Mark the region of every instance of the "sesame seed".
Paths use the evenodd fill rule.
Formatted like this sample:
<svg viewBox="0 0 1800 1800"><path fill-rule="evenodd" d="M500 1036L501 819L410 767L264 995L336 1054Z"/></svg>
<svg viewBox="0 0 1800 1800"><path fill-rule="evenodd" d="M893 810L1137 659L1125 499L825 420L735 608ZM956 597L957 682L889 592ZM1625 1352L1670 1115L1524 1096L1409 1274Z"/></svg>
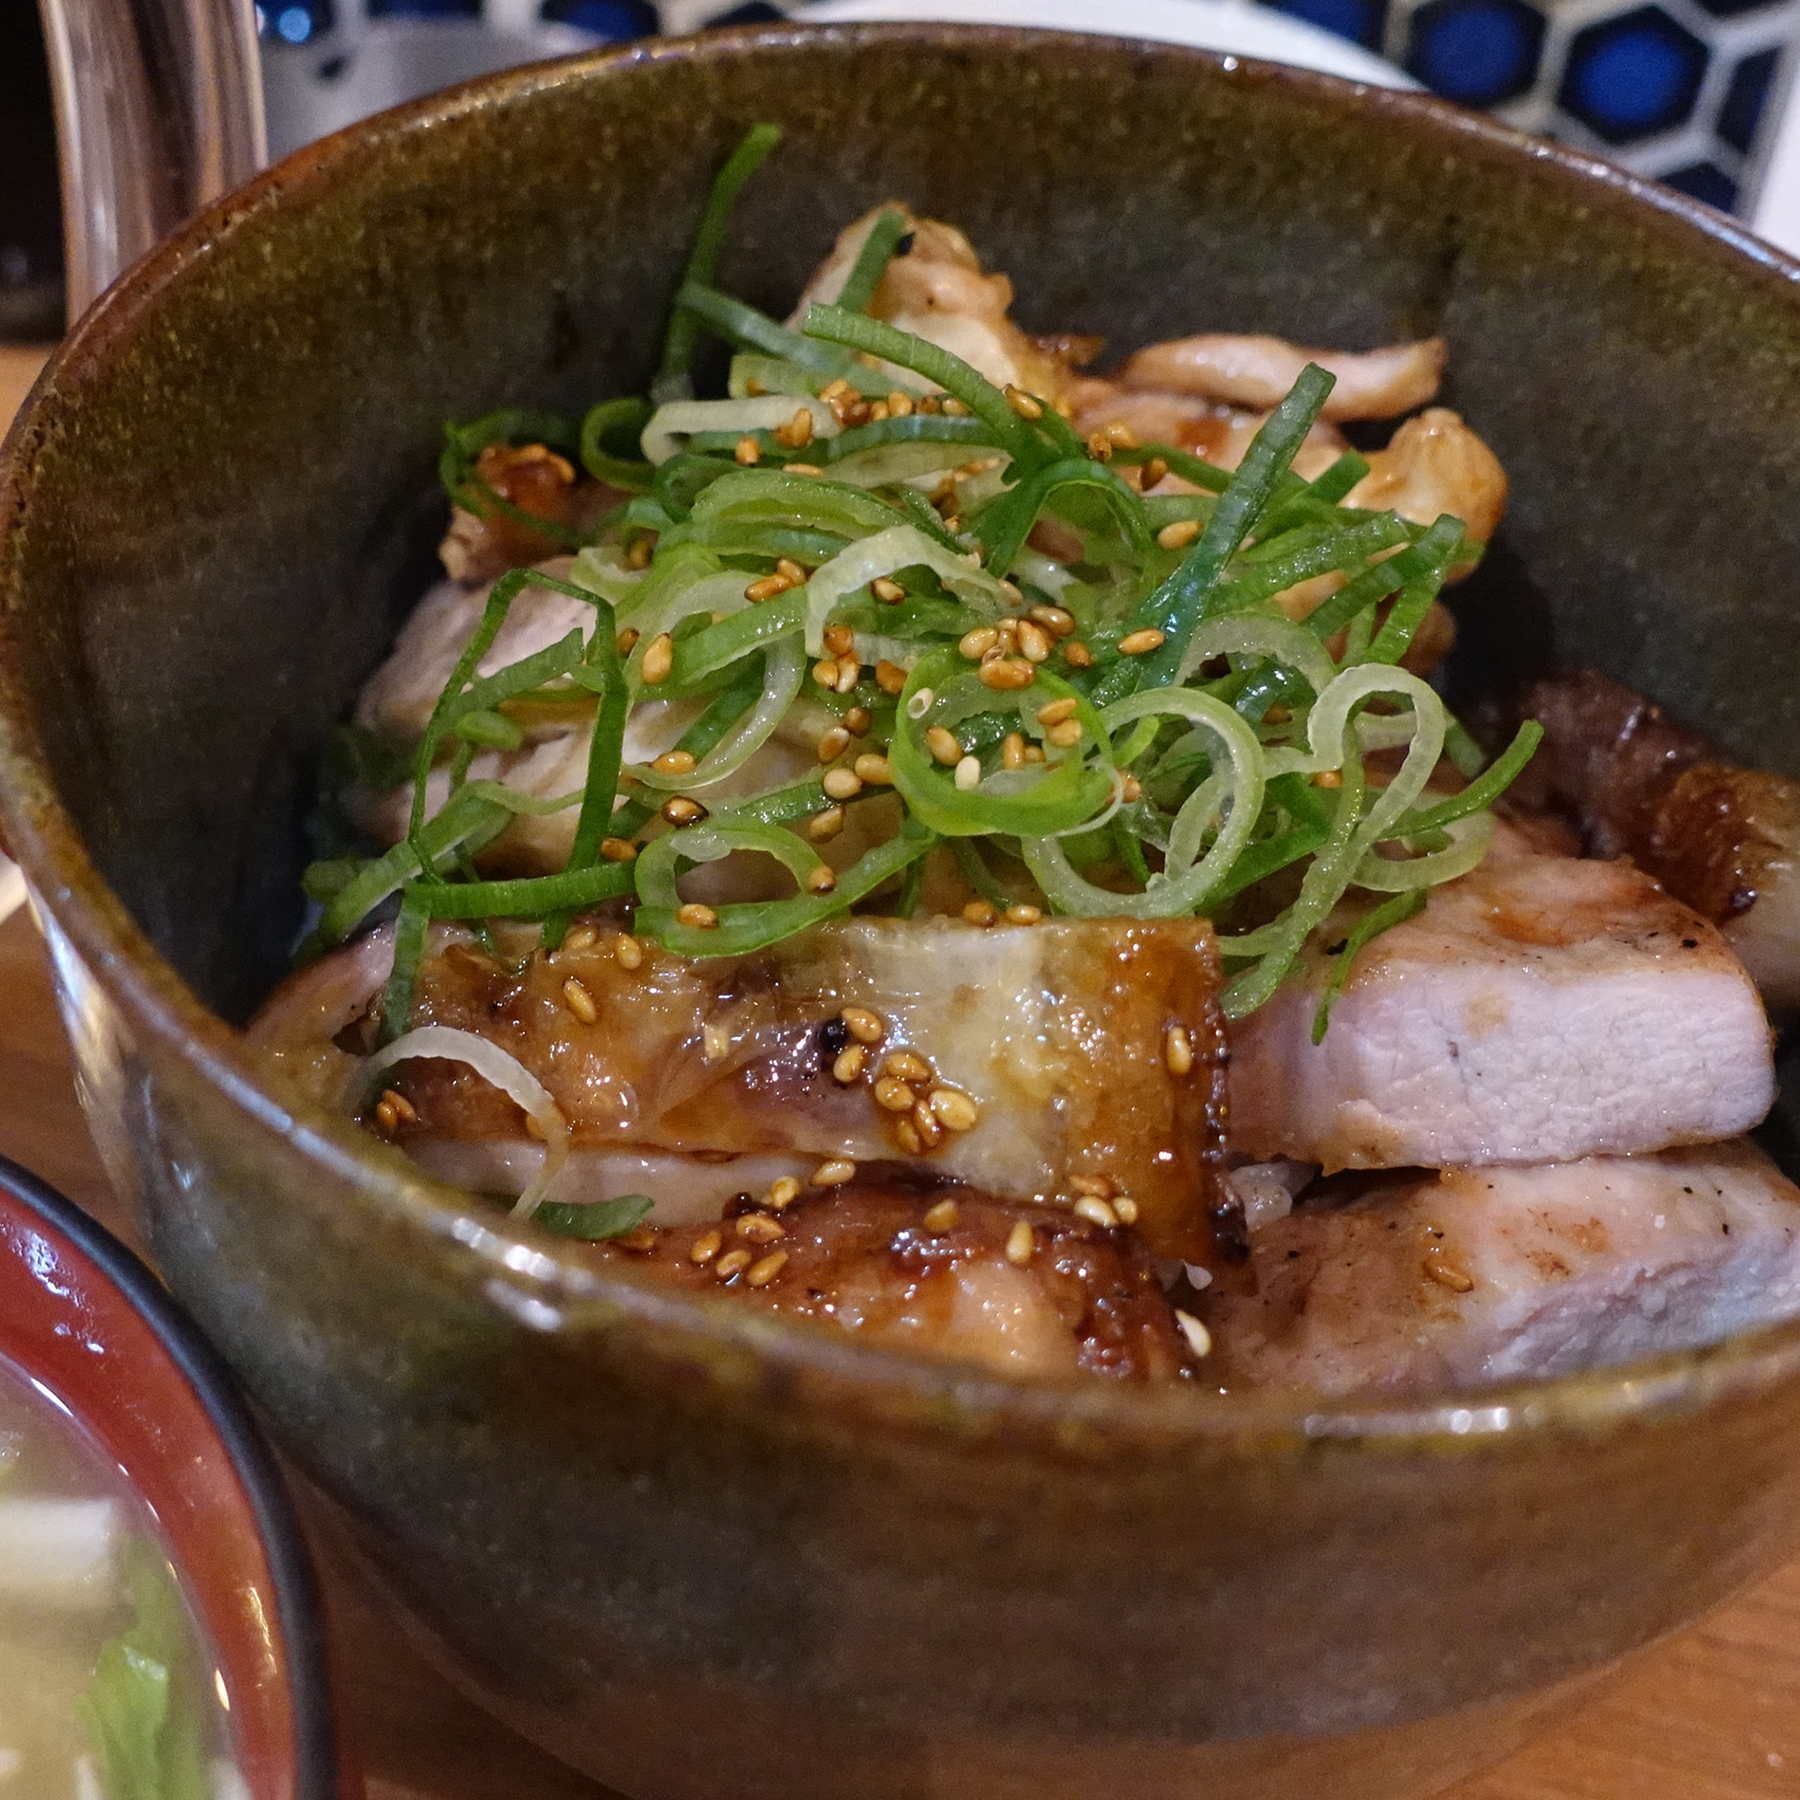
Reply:
<svg viewBox="0 0 1800 1800"><path fill-rule="evenodd" d="M823 642L825 650L835 657L841 658L853 650L855 641L853 630L847 625L835 624L826 627L823 633Z"/></svg>
<svg viewBox="0 0 1800 1800"><path fill-rule="evenodd" d="M942 411L941 397L935 394L929 394L919 399L917 411L927 414L935 414Z"/></svg>
<svg viewBox="0 0 1800 1800"><path fill-rule="evenodd" d="M945 415L963 417L970 416L971 409L963 402L953 396L945 395L940 399L940 408Z"/></svg>
<svg viewBox="0 0 1800 1800"><path fill-rule="evenodd" d="M1029 662L1036 664L1047 660L1052 648L1052 640L1041 626L1027 619L1019 622L1017 636L1020 654Z"/></svg>
<svg viewBox="0 0 1800 1800"><path fill-rule="evenodd" d="M1209 1354L1212 1347L1211 1335L1204 1324L1194 1316L1180 1309L1175 1309L1175 1318L1195 1358L1204 1358Z"/></svg>
<svg viewBox="0 0 1800 1800"><path fill-rule="evenodd" d="M618 632L616 638L616 648L621 657L629 656L639 640L640 632L634 627L625 627Z"/></svg>
<svg viewBox="0 0 1800 1800"><path fill-rule="evenodd" d="M875 677L877 685L883 693L896 697L903 689L906 683L906 671L890 660L882 659L876 664Z"/></svg>
<svg viewBox="0 0 1800 1800"><path fill-rule="evenodd" d="M1423 1264L1424 1271L1431 1280L1457 1293L1468 1293L1475 1285L1474 1279L1459 1267L1441 1259L1441 1252L1434 1248L1426 1254Z"/></svg>
<svg viewBox="0 0 1800 1800"><path fill-rule="evenodd" d="M855 655L839 657L834 688L838 694L847 694L855 688L860 678L861 670L859 663Z"/></svg>
<svg viewBox="0 0 1800 1800"><path fill-rule="evenodd" d="M1067 749L1079 743L1083 734L1083 728L1078 720L1069 719L1046 729L1046 740L1052 747Z"/></svg>
<svg viewBox="0 0 1800 1800"><path fill-rule="evenodd" d="M652 558L655 542L655 534L642 534L635 538L626 555L627 566L638 571L648 566Z"/></svg>
<svg viewBox="0 0 1800 1800"><path fill-rule="evenodd" d="M1169 474L1169 466L1165 459L1158 457L1152 457L1141 466L1141 490L1147 492L1159 485Z"/></svg>
<svg viewBox="0 0 1800 1800"><path fill-rule="evenodd" d="M850 393L850 384L846 378L840 377L835 379L820 390L820 398L828 402Z"/></svg>
<svg viewBox="0 0 1800 1800"><path fill-rule="evenodd" d="M854 736L866 735L872 723L872 715L866 707L859 705L850 708L843 714L842 723Z"/></svg>
<svg viewBox="0 0 1800 1800"><path fill-rule="evenodd" d="M751 582L744 590L745 598L752 603L759 603L773 598L801 584L778 572Z"/></svg>
<svg viewBox="0 0 1800 1800"><path fill-rule="evenodd" d="M1124 777L1122 798L1127 803L1134 803L1142 797L1142 789L1141 784L1135 776L1126 773Z"/></svg>
<svg viewBox="0 0 1800 1800"><path fill-rule="evenodd" d="M1183 548L1193 542L1200 532L1200 523L1192 518L1172 521L1156 533L1156 541L1163 548L1173 550Z"/></svg>
<svg viewBox="0 0 1800 1800"><path fill-rule="evenodd" d="M1109 1198L1116 1192L1116 1185L1111 1178L1103 1175L1078 1175L1071 1178L1069 1186L1078 1195L1088 1195L1101 1198Z"/></svg>
<svg viewBox="0 0 1800 1800"><path fill-rule="evenodd" d="M788 462L783 472L817 477L823 475L823 469L817 465L801 462Z"/></svg>
<svg viewBox="0 0 1800 1800"><path fill-rule="evenodd" d="M1043 914L1041 909L1033 905L1022 903L1014 903L1005 909L1004 917L1007 923L1017 926L1032 926L1042 921Z"/></svg>
<svg viewBox="0 0 1800 1800"><path fill-rule="evenodd" d="M887 1031L886 1022L877 1014L865 1008L847 1007L839 1015L852 1037L866 1045L878 1044Z"/></svg>
<svg viewBox="0 0 1800 1800"><path fill-rule="evenodd" d="M762 1211L741 1214L735 1223L736 1234L754 1243L772 1242L785 1236L786 1230L779 1220Z"/></svg>
<svg viewBox="0 0 1800 1800"><path fill-rule="evenodd" d="M808 891L814 894L824 894L833 891L838 883L836 873L827 865L822 863L808 872L805 884Z"/></svg>
<svg viewBox="0 0 1800 1800"><path fill-rule="evenodd" d="M862 792L863 784L861 778L851 769L839 767L828 770L823 779L823 790L828 797L836 801L850 800Z"/></svg>
<svg viewBox="0 0 1800 1800"><path fill-rule="evenodd" d="M901 1118L893 1124L893 1134L896 1142L907 1155L916 1156L923 1154L925 1146L909 1118Z"/></svg>
<svg viewBox="0 0 1800 1800"><path fill-rule="evenodd" d="M1043 404L1031 395L1014 385L1008 384L1004 390L1005 397L1014 411L1025 419L1034 421L1042 418L1044 414Z"/></svg>
<svg viewBox="0 0 1800 1800"><path fill-rule="evenodd" d="M874 752L866 752L856 757L853 766L855 774L865 783L872 786L892 785L893 778L887 756Z"/></svg>
<svg viewBox="0 0 1800 1800"><path fill-rule="evenodd" d="M956 1199L946 1198L933 1204L923 1215L922 1223L927 1230L935 1233L953 1229L960 1221L960 1208Z"/></svg>
<svg viewBox="0 0 1800 1800"><path fill-rule="evenodd" d="M776 573L786 580L793 586L804 585L808 578L806 572L799 564L788 558L780 558L777 562Z"/></svg>
<svg viewBox="0 0 1800 1800"><path fill-rule="evenodd" d="M1326 770L1314 774L1311 778L1311 785L1324 789L1340 789L1344 781L1341 770Z"/></svg>
<svg viewBox="0 0 1800 1800"><path fill-rule="evenodd" d="M611 1240L614 1245L631 1252L642 1253L654 1251L658 1242L655 1230L647 1226L639 1226Z"/></svg>
<svg viewBox="0 0 1800 1800"><path fill-rule="evenodd" d="M828 764L834 761L848 748L851 738L849 731L840 725L833 727L822 734L817 741L816 748L817 760L822 764Z"/></svg>
<svg viewBox="0 0 1800 1800"><path fill-rule="evenodd" d="M1116 1227L1119 1221L1116 1214L1107 1202L1094 1196L1082 1196L1075 1201L1072 1210L1076 1215L1100 1226L1108 1228Z"/></svg>
<svg viewBox="0 0 1800 1800"><path fill-rule="evenodd" d="M808 823L807 832L810 839L816 842L828 841L840 833L845 823L844 808L834 805L815 815Z"/></svg>
<svg viewBox="0 0 1800 1800"><path fill-rule="evenodd" d="M981 778L981 765L978 758L970 754L962 757L955 766L954 785L960 791L972 791L979 785Z"/></svg>
<svg viewBox="0 0 1800 1800"><path fill-rule="evenodd" d="M700 903L686 903L677 910L677 922L684 926L695 929L715 929L718 924L717 914L709 907Z"/></svg>
<svg viewBox="0 0 1800 1800"><path fill-rule="evenodd" d="M935 1148L944 1136L944 1128L925 1100L918 1100L910 1113L910 1122L924 1149Z"/></svg>
<svg viewBox="0 0 1800 1800"><path fill-rule="evenodd" d="M673 643L671 635L665 632L658 635L645 650L640 666L640 677L646 685L659 685L666 681L672 669Z"/></svg>
<svg viewBox="0 0 1800 1800"><path fill-rule="evenodd" d="M1070 636L1076 628L1076 622L1073 615L1062 607L1048 604L1040 604L1032 606L1028 616L1058 638Z"/></svg>
<svg viewBox="0 0 1800 1800"><path fill-rule="evenodd" d="M1122 421L1113 421L1104 428L1104 435L1116 448L1129 450L1139 448L1139 441L1130 427Z"/></svg>
<svg viewBox="0 0 1800 1800"><path fill-rule="evenodd" d="M767 1204L776 1211L782 1211L797 1198L801 1191L801 1185L797 1179L785 1176L778 1179L772 1184L767 1196Z"/></svg>
<svg viewBox="0 0 1800 1800"><path fill-rule="evenodd" d="M970 1096L954 1088L936 1087L929 1094L929 1102L935 1115L948 1130L960 1133L973 1129L980 1119L980 1107Z"/></svg>
<svg viewBox="0 0 1800 1800"><path fill-rule="evenodd" d="M900 418L910 416L914 410L914 402L912 396L896 389L886 396L886 403L891 417Z"/></svg>
<svg viewBox="0 0 1800 1800"><path fill-rule="evenodd" d="M1103 432L1098 430L1089 434L1086 440L1086 446L1089 456L1104 463L1111 460L1115 447L1111 439Z"/></svg>
<svg viewBox="0 0 1800 1800"><path fill-rule="evenodd" d="M1002 767L1007 770L1016 770L1024 768L1024 739L1018 731L1007 733L1002 743Z"/></svg>
<svg viewBox="0 0 1800 1800"><path fill-rule="evenodd" d="M848 1085L856 1081L862 1072L866 1056L866 1048L859 1043L852 1043L835 1058L832 1069L833 1077L839 1084Z"/></svg>
<svg viewBox="0 0 1800 1800"><path fill-rule="evenodd" d="M747 434L739 438L734 449L734 458L739 465L747 467L754 466L759 463L761 454L760 447L755 436Z"/></svg>
<svg viewBox="0 0 1800 1800"><path fill-rule="evenodd" d="M926 747L936 763L942 766L955 767L961 760L964 753L961 745L949 730L942 726L933 725L924 734Z"/></svg>
<svg viewBox="0 0 1800 1800"><path fill-rule="evenodd" d="M612 948L615 960L619 966L629 971L641 967L644 955L643 948L633 936L621 934L614 939Z"/></svg>
<svg viewBox="0 0 1800 1800"><path fill-rule="evenodd" d="M563 982L561 991L568 1010L582 1023L592 1025L598 1020L598 1008L589 991L581 981L573 975Z"/></svg>
<svg viewBox="0 0 1800 1800"><path fill-rule="evenodd" d="M604 861L615 863L623 863L635 860L637 853L637 846L629 841L616 837L603 838L600 848L600 855Z"/></svg>
<svg viewBox="0 0 1800 1800"><path fill-rule="evenodd" d="M965 922L973 926L985 928L994 925L998 916L996 909L984 899L976 899L968 903L963 907L961 916Z"/></svg>
<svg viewBox="0 0 1800 1800"><path fill-rule="evenodd" d="M674 796L664 802L660 810L661 817L670 824L677 827L685 827L704 820L708 815L707 809L700 803L687 796Z"/></svg>
<svg viewBox="0 0 1800 1800"><path fill-rule="evenodd" d="M710 1229L694 1241L689 1250L690 1261L698 1265L705 1265L718 1255L723 1245L722 1233L716 1229Z"/></svg>
<svg viewBox="0 0 1800 1800"><path fill-rule="evenodd" d="M884 1109L893 1112L910 1112L917 1099L912 1089L904 1082L890 1076L885 1076L876 1082L873 1092L877 1104Z"/></svg>
<svg viewBox="0 0 1800 1800"><path fill-rule="evenodd" d="M978 677L982 684L996 691L1019 690L1032 685L1035 679L1035 671L1029 662L1002 658L982 663L978 671Z"/></svg>
<svg viewBox="0 0 1800 1800"><path fill-rule="evenodd" d="M1008 1261L1015 1266L1026 1266L1032 1259L1035 1248L1035 1235L1031 1225L1026 1219L1019 1219L1013 1226L1006 1241L1005 1254Z"/></svg>
<svg viewBox="0 0 1800 1800"><path fill-rule="evenodd" d="M933 1072L930 1065L913 1051L902 1048L891 1051L886 1057L883 1064L883 1073L908 1082L924 1082L930 1080Z"/></svg>
<svg viewBox="0 0 1800 1800"><path fill-rule="evenodd" d="M991 625L972 629L962 637L958 645L960 655L969 661L978 661L999 644L1001 635L998 629Z"/></svg>
<svg viewBox="0 0 1800 1800"><path fill-rule="evenodd" d="M1134 656L1145 654L1158 648L1164 643L1166 634L1158 628L1144 628L1128 634L1119 641L1118 648L1121 655Z"/></svg>
<svg viewBox="0 0 1800 1800"><path fill-rule="evenodd" d="M388 1092L381 1097L374 1110L377 1125L384 1133L393 1134L399 1123L398 1113L393 1104L393 1096Z"/></svg>
<svg viewBox="0 0 1800 1800"><path fill-rule="evenodd" d="M782 1250L772 1252L761 1259L750 1268L745 1277L747 1285L760 1288L774 1281L788 1261L789 1252Z"/></svg>
<svg viewBox="0 0 1800 1800"><path fill-rule="evenodd" d="M1127 1225L1136 1225L1139 1215L1138 1203L1129 1196L1118 1196L1111 1203L1121 1223Z"/></svg>
<svg viewBox="0 0 1800 1800"><path fill-rule="evenodd" d="M1191 1072L1194 1060L1191 1042L1186 1029L1178 1024L1169 1026L1165 1033L1163 1050L1165 1065L1172 1075L1184 1076Z"/></svg>
<svg viewBox="0 0 1800 1800"><path fill-rule="evenodd" d="M1064 655L1067 662L1071 667L1082 668L1090 667L1093 662L1093 654L1086 644L1075 640L1071 640L1064 645Z"/></svg>
<svg viewBox="0 0 1800 1800"><path fill-rule="evenodd" d="M931 708L936 698L934 691L928 687L919 688L907 703L906 708L908 717L915 721L922 719Z"/></svg>
<svg viewBox="0 0 1800 1800"><path fill-rule="evenodd" d="M1074 717L1078 709L1078 702L1073 696L1066 696L1048 703L1034 714L1038 722L1048 727L1057 725Z"/></svg>
<svg viewBox="0 0 1800 1800"><path fill-rule="evenodd" d="M784 447L792 449L803 448L812 441L815 421L811 410L801 406L786 423L776 428L774 435Z"/></svg>
<svg viewBox="0 0 1800 1800"><path fill-rule="evenodd" d="M851 1180L856 1175L856 1164L852 1160L839 1158L830 1160L820 1165L813 1173L812 1182L814 1186L829 1186L840 1185Z"/></svg>
<svg viewBox="0 0 1800 1800"><path fill-rule="evenodd" d="M683 775L692 773L697 766L697 759L690 752L680 749L673 749L663 753L654 759L652 768L662 774Z"/></svg>
<svg viewBox="0 0 1800 1800"><path fill-rule="evenodd" d="M723 1282L729 1281L750 1265L753 1259L752 1251L738 1246L720 1256L713 1266L716 1277Z"/></svg>
<svg viewBox="0 0 1800 1800"><path fill-rule="evenodd" d="M835 688L838 672L838 663L835 657L822 659L813 666L812 677L815 683L830 690Z"/></svg>
<svg viewBox="0 0 1800 1800"><path fill-rule="evenodd" d="M898 583L886 577L876 577L871 584L872 592L877 600L889 604L897 604L906 597L906 590Z"/></svg>
<svg viewBox="0 0 1800 1800"><path fill-rule="evenodd" d="M591 949L598 939L598 931L590 924L584 924L575 927L567 933L561 946L563 950L574 953L579 953Z"/></svg>

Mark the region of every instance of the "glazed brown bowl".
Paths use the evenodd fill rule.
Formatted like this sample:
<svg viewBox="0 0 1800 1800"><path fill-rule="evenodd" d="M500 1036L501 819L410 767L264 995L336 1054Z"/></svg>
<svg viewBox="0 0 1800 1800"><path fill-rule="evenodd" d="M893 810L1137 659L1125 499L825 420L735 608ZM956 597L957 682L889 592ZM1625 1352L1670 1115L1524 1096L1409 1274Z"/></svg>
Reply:
<svg viewBox="0 0 1800 1800"><path fill-rule="evenodd" d="M1404 1407L1008 1381L662 1289L510 1226L340 1121L294 1105L267 1084L234 1031L285 966L319 747L429 575L440 423L513 403L571 407L643 387L707 174L751 121L782 123L785 149L747 195L723 276L751 300L783 305L845 219L892 193L957 222L1017 283L1028 326L1104 332L1119 348L1206 324L1358 346L1439 330L1451 340L1451 394L1512 471L1512 516L1466 603L1465 677L1554 648L1660 694L1752 758L1800 772L1800 644L1787 615L1800 526L1800 273L1700 207L1428 100L1164 46L917 26L746 31L515 72L373 121L288 160L167 244L82 322L9 439L0 493L0 770L6 835L42 898L96 1130L157 1258L438 1653L472 1692L561 1755L646 1800L1421 1796L1504 1754L1622 1657L1687 1622L1791 1552L1800 1520L1800 1325L1636 1368Z"/></svg>

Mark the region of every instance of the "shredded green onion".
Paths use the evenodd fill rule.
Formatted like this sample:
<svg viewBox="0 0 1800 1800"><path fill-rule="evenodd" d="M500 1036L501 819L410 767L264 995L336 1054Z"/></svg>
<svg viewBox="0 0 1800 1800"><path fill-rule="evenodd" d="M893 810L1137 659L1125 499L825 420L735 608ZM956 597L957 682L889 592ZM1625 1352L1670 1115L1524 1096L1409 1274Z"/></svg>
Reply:
<svg viewBox="0 0 1800 1800"><path fill-rule="evenodd" d="M307 874L322 913L312 942L335 944L399 895L395 962L382 1012L389 1039L405 1030L430 921L539 920L552 947L580 908L635 903L635 931L689 957L749 954L857 906L908 915L920 904L927 852L946 843L969 891L1002 908L1013 898L990 859L1029 873L1050 909L1073 916L1176 917L1238 904L1282 872L1288 901L1263 924L1220 941L1234 974L1224 1004L1234 1018L1267 1000L1347 893L1374 896L1346 937L1316 1014L1321 1034L1360 949L1484 855L1498 798L1530 759L1542 732L1529 724L1491 765L1427 683L1397 666L1451 569L1480 555L1454 517L1428 526L1345 504L1370 466L1350 450L1309 483L1291 468L1333 385L1330 373L1309 364L1232 472L1165 444L1094 456L1052 405L1031 406L943 348L866 315L908 223L896 209L874 219L835 306L811 306L798 333L715 286L732 204L777 137L758 126L715 180L681 281L653 397L602 400L575 433L555 416L515 410L447 429L443 481L459 502L493 510L474 469L486 444L537 439L578 453L586 472L635 496L562 581L521 569L497 581L410 758L412 801L404 839L372 859L331 858ZM543 798L507 786L508 760L529 754L541 703L589 713L585 779L579 792ZM594 623L483 675L503 623L534 586L586 602ZM796 885L788 899L694 908L679 891L685 870L743 855L775 859ZM487 878L483 858L517 818L579 809L565 866L544 875ZM807 763L821 720L852 717L858 752L882 759L868 786L794 766L770 748L802 719ZM841 823L819 815L874 799L884 837L833 875L815 846ZM623 758L635 708L687 707L674 756ZM611 1236L635 1223L631 1200L542 1212L552 1229ZM691 370L703 332L736 347L727 399L695 398ZM1119 470L1155 458L1200 492L1145 497ZM1281 609L1290 589L1327 574L1343 584L1299 624ZM897 386L917 403L843 428L844 396L884 400ZM1066 564L1027 545L1046 518L1081 544ZM1201 527L1184 554L1161 548L1156 534L1176 519ZM1425 789L1446 760L1469 784L1454 795ZM366 746L355 766L372 771L392 761L391 746ZM499 761L499 779L471 780L477 754Z"/></svg>

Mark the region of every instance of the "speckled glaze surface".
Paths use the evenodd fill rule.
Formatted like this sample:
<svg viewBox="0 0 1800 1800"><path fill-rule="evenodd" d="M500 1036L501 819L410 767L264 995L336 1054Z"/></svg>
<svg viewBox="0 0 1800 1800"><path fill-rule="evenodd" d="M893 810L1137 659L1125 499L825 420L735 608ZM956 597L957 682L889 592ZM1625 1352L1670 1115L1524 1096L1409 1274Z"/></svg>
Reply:
<svg viewBox="0 0 1800 1800"><path fill-rule="evenodd" d="M1203 324L1358 345L1439 329L1452 341L1452 393L1514 475L1512 519L1465 607L1469 666L1579 655L1676 702L1744 752L1800 772L1800 656L1787 599L1800 534L1800 296L1795 271L1709 213L1430 102L1169 48L934 27L780 28L639 49L513 74L372 122L286 162L165 247L92 314L47 372L0 468L0 797L6 834L42 896L95 1125L160 1262L460 1681L551 1748L643 1800L1065 1800L1424 1796L1503 1754L1623 1656L1686 1622L1792 1550L1800 1517L1800 1327L1643 1368L1404 1410L1008 1384L646 1286L523 1238L336 1121L295 1111L260 1084L233 1031L278 971L296 923L304 809L320 743L429 572L439 424L508 402L573 405L642 386L707 173L749 122L779 120L788 144L747 197L724 274L749 298L780 304L853 213L893 193L958 222L1017 283L1027 324L1104 332L1119 347Z"/></svg>

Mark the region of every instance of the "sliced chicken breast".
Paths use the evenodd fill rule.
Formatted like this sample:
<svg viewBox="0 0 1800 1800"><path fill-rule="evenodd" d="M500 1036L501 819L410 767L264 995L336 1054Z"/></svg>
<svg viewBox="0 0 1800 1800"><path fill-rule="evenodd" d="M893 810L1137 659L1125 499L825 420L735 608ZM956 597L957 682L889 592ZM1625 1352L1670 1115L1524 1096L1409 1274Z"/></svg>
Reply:
<svg viewBox="0 0 1800 1800"><path fill-rule="evenodd" d="M1438 338L1356 352L1301 348L1279 338L1253 335L1207 334L1149 345L1131 356L1117 374L1119 384L1133 390L1190 395L1267 411L1285 398L1308 363L1316 363L1337 377L1321 416L1329 421L1389 419L1411 411L1435 397L1447 356L1446 342Z"/></svg>
<svg viewBox="0 0 1800 1800"><path fill-rule="evenodd" d="M648 1192L695 1216L681 1157L707 1165L703 1186L719 1193L718 1167L735 1157L792 1157L809 1178L825 1163L904 1164L1011 1199L1102 1198L1136 1223L1156 1253L1208 1263L1223 1133L1224 1049L1215 940L1204 921L1064 920L984 930L955 920L850 919L817 927L758 956L691 961L633 941L621 962L618 926L589 923L550 956L504 939L492 957L461 929L436 929L418 978L413 1024L451 1026L492 1039L534 1074L568 1118L576 1154L632 1151ZM326 1105L351 1105L361 1060L374 1048L375 1007L391 953L372 939L313 966L280 988L251 1027L251 1037ZM409 1115L393 1135L442 1173L455 1145L485 1146L481 1167L515 1193L541 1157L517 1106L462 1064L420 1060L400 1064L391 1083ZM590 1199L565 1175L554 1198Z"/></svg>
<svg viewBox="0 0 1800 1800"><path fill-rule="evenodd" d="M1800 1193L1754 1145L1740 1141L1628 1159L1599 1158L1540 1167L1402 1173L1361 1183L1353 1198L1305 1197L1288 1217L1249 1234L1259 1293L1206 1293L1198 1307L1215 1340L1206 1372L1230 1385L1300 1387L1339 1395L1364 1390L1423 1392L1555 1375L1710 1342L1800 1312Z"/></svg>
<svg viewBox="0 0 1800 1800"><path fill-rule="evenodd" d="M1365 947L1320 1044L1310 1041L1318 998L1353 917L1344 910L1314 937L1295 976L1232 1033L1231 1142L1254 1159L1285 1156L1335 1169L1537 1163L1601 1155L1631 1155L1738 1135L1763 1119L1775 1094L1770 1032L1750 977L1714 928L1630 865L1527 855L1506 858L1432 890L1423 911Z"/></svg>
<svg viewBox="0 0 1800 1800"><path fill-rule="evenodd" d="M846 1189L809 1194L782 1208L746 1195L722 1224L643 1232L601 1253L633 1262L679 1286L719 1292L769 1311L828 1323L866 1342L1044 1379L1089 1372L1131 1382L1175 1379L1190 1372L1187 1343L1148 1257L1129 1232L1103 1227L1063 1209L1003 1202L975 1189L860 1181Z"/></svg>

